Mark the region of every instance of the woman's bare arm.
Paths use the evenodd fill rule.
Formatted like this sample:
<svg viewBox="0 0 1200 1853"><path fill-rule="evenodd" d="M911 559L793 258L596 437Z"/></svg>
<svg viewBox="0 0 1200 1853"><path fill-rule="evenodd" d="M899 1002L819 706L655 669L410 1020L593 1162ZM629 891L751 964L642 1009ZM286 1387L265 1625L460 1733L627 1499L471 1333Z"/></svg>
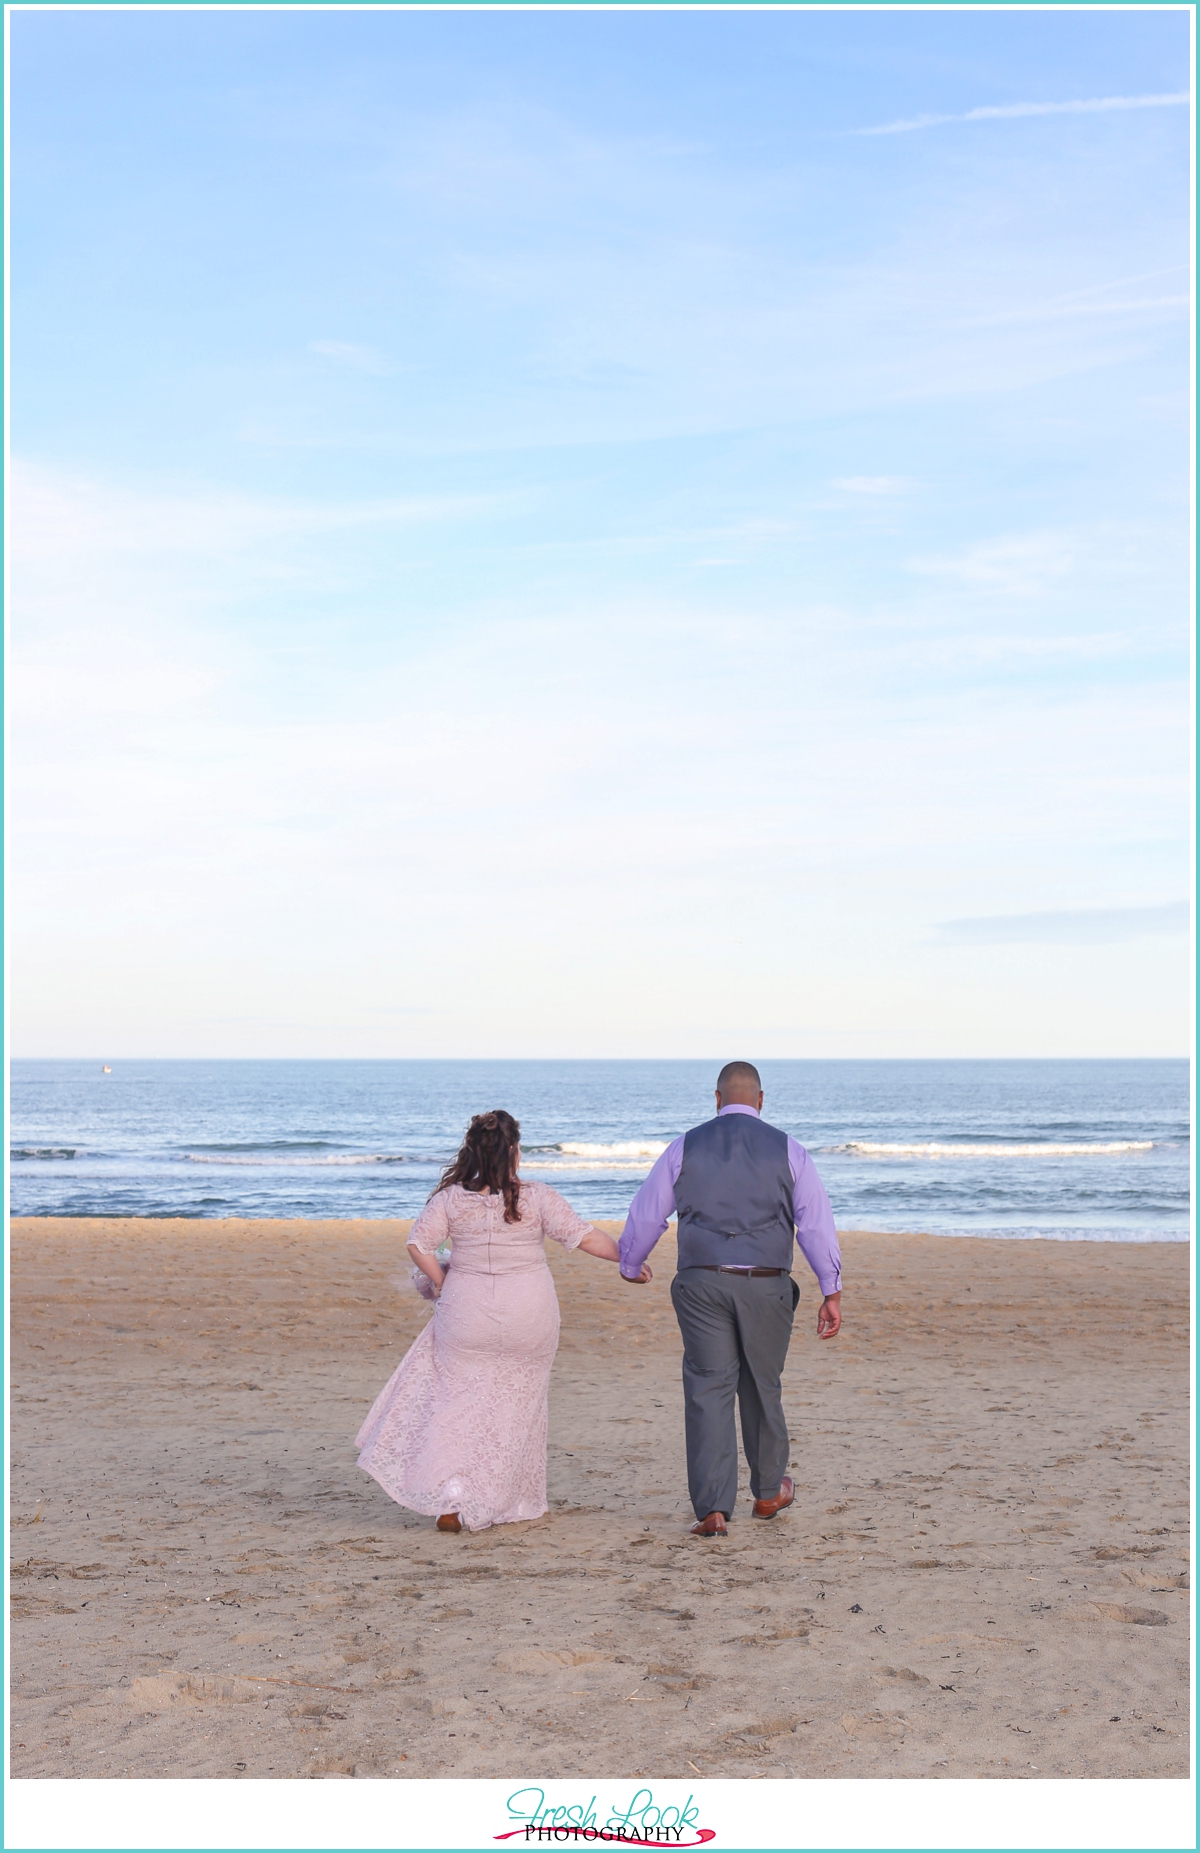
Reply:
<svg viewBox="0 0 1200 1853"><path fill-rule="evenodd" d="M435 1290L435 1294L440 1293L445 1277L444 1271L434 1254L425 1253L409 1244L408 1251L418 1269L429 1279Z"/></svg>
<svg viewBox="0 0 1200 1853"><path fill-rule="evenodd" d="M619 1250L617 1244L608 1234L597 1227L593 1225L589 1232L577 1245L581 1250L602 1259L613 1262L619 1261ZM638 1279L646 1283L652 1279L652 1274L648 1264L644 1264Z"/></svg>

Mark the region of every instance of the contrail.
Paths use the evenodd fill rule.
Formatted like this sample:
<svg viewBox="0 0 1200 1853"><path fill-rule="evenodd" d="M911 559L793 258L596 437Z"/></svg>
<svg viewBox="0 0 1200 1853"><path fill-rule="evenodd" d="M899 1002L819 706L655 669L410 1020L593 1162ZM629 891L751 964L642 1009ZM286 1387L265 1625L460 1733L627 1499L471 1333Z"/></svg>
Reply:
<svg viewBox="0 0 1200 1853"><path fill-rule="evenodd" d="M1128 97L1108 97L1044 103L1029 102L983 106L957 114L928 114L854 131L858 135L871 136L903 133L948 123L1066 114L1096 113L1187 105L1190 101L1190 92L1178 92Z"/></svg>

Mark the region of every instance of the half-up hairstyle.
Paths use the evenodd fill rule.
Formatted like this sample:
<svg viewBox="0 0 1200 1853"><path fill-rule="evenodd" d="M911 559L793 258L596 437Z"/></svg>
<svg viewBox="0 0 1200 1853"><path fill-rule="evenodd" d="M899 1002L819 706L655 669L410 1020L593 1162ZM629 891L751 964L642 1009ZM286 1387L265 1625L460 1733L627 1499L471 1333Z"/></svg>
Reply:
<svg viewBox="0 0 1200 1853"><path fill-rule="evenodd" d="M519 1123L503 1109L473 1116L458 1154L443 1173L434 1193L457 1183L474 1192L489 1189L503 1194L505 1205L504 1220L511 1224L520 1220L519 1200L520 1184L515 1163L520 1136Z"/></svg>

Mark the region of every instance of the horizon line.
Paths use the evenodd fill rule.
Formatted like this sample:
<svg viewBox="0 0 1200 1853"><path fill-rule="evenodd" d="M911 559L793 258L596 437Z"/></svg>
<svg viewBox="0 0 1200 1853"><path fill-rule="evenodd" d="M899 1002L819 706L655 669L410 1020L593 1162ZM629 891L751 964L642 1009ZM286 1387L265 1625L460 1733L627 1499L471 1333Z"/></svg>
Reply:
<svg viewBox="0 0 1200 1853"><path fill-rule="evenodd" d="M85 1063L102 1067L107 1063L187 1062L192 1063L275 1062L373 1062L505 1064L596 1063L622 1064L659 1063L720 1064L733 1058L726 1055L711 1056L518 1056L473 1055L442 1056L378 1055L176 1055L165 1056L19 1055L10 1053L9 1062ZM804 1062L1137 1062L1156 1061L1191 1062L1191 1053L1178 1054L1102 1055L789 1055L757 1056L757 1063Z"/></svg>

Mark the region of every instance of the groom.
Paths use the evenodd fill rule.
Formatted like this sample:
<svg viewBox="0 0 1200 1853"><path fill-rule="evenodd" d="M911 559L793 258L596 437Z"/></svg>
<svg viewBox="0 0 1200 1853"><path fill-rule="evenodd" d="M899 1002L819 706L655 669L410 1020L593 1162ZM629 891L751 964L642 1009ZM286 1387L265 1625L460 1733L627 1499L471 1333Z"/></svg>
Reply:
<svg viewBox="0 0 1200 1853"><path fill-rule="evenodd" d="M689 1491L698 1522L691 1529L699 1537L723 1536L737 1500L738 1460L733 1400L738 1400L755 1517L770 1519L794 1501L794 1486L788 1474L789 1439L782 1407L781 1378L800 1289L790 1276L793 1239L797 1241L824 1294L817 1321L818 1338L835 1338L840 1328L840 1252L828 1197L805 1148L759 1118L764 1097L758 1072L750 1063L728 1062L716 1080L717 1116L674 1141L660 1157L633 1199L619 1244L621 1276L636 1285L644 1262L677 1211L678 1269L670 1289L684 1343L683 1374Z"/></svg>

